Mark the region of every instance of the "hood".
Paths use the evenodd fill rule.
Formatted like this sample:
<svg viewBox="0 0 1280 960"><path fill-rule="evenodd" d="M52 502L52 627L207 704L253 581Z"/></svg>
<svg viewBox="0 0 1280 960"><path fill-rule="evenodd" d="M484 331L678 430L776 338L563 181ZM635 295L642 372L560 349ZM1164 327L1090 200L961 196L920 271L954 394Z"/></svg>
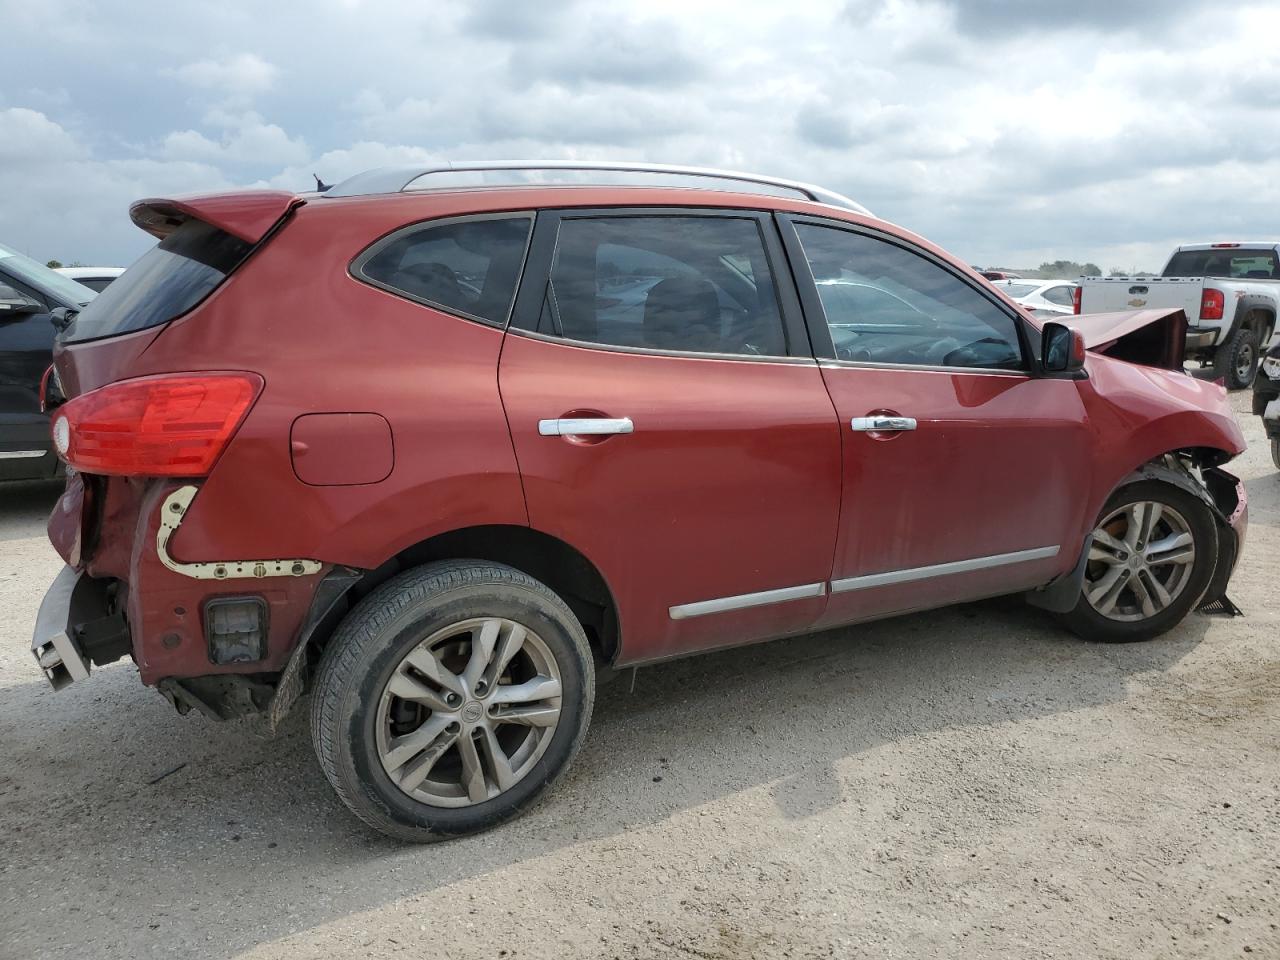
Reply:
<svg viewBox="0 0 1280 960"><path fill-rule="evenodd" d="M1180 309L1150 309L1146 310L1081 315L1070 318L1070 325L1081 331L1087 349L1128 362L1181 372L1183 370L1187 321L1184 311Z"/></svg>

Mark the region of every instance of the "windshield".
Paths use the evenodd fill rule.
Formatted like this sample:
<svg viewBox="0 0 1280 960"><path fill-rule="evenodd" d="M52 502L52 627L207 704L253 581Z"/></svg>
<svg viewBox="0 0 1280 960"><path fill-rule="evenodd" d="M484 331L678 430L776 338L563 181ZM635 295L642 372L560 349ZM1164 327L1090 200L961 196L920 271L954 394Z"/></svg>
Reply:
<svg viewBox="0 0 1280 960"><path fill-rule="evenodd" d="M5 246L0 243L0 269L10 274L18 280L47 294L51 294L69 306L75 304L83 305L94 299L95 293L90 289L38 262Z"/></svg>
<svg viewBox="0 0 1280 960"><path fill-rule="evenodd" d="M1205 277L1259 279L1280 279L1280 264L1273 249L1216 248L1205 250L1188 250L1175 253L1163 272L1164 277Z"/></svg>
<svg viewBox="0 0 1280 960"><path fill-rule="evenodd" d="M251 250L251 244L198 220L188 220L146 253L103 291L78 315L61 337L63 342L75 342L113 336L163 324L191 310L215 289Z"/></svg>

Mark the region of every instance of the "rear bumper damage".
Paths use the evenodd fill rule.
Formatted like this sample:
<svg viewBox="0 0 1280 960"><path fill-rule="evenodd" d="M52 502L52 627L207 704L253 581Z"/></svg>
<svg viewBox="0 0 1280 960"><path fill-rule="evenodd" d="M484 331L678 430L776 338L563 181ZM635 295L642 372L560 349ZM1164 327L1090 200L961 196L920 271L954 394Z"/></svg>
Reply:
<svg viewBox="0 0 1280 960"><path fill-rule="evenodd" d="M100 666L126 656L130 649L129 630L116 602L117 586L113 581L95 579L68 565L57 576L47 591L38 612L32 640L32 652L43 674L55 690L60 690L74 682L88 678L92 664Z"/></svg>

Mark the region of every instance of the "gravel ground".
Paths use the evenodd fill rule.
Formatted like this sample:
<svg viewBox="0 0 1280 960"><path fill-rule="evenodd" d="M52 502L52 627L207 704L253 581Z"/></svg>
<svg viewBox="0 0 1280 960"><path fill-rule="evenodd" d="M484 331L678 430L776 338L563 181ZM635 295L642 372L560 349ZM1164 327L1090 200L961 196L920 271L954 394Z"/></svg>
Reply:
<svg viewBox="0 0 1280 960"><path fill-rule="evenodd" d="M402 847L369 834L336 802L314 762L300 710L273 741L253 727L177 717L157 693L139 686L131 664L116 664L55 695L29 658L28 634L41 595L60 565L42 532L56 490L39 486L0 487L0 957L161 957L699 958L822 957L1280 957L1280 606L1274 601L1280 536L1280 480L1244 393L1235 406L1253 447L1233 466L1250 488L1252 522L1246 554L1230 593L1248 615L1235 621L1194 615L1172 634L1152 643L1119 647L1082 644L1015 600L990 602L647 668L604 689L587 743L570 777L529 817L484 836L430 847Z"/></svg>

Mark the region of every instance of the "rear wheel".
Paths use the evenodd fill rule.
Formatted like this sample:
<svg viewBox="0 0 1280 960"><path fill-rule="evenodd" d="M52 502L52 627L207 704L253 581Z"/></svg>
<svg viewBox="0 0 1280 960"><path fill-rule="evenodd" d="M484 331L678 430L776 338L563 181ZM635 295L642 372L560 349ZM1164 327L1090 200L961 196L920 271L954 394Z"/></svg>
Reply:
<svg viewBox="0 0 1280 960"><path fill-rule="evenodd" d="M1247 388L1252 385L1259 365L1259 350L1257 332L1249 327L1242 326L1232 334L1217 350L1214 361L1214 370L1217 375L1223 377L1228 388L1234 390Z"/></svg>
<svg viewBox="0 0 1280 960"><path fill-rule="evenodd" d="M1177 625L1196 604L1209 586L1216 563L1218 533L1214 516L1201 500L1179 488L1163 481L1144 481L1121 488L1106 505L1094 530L1081 596L1075 608L1062 618L1071 629L1085 639L1112 642L1150 640Z"/></svg>
<svg viewBox="0 0 1280 960"><path fill-rule="evenodd" d="M313 739L321 766L341 799L357 816L381 832L406 840L429 841L476 832L498 825L531 806L568 765L586 733L594 695L593 658L581 626L565 604L545 586L513 568L481 562L445 562L420 567L393 578L362 600L337 630L322 660L312 704Z"/></svg>

